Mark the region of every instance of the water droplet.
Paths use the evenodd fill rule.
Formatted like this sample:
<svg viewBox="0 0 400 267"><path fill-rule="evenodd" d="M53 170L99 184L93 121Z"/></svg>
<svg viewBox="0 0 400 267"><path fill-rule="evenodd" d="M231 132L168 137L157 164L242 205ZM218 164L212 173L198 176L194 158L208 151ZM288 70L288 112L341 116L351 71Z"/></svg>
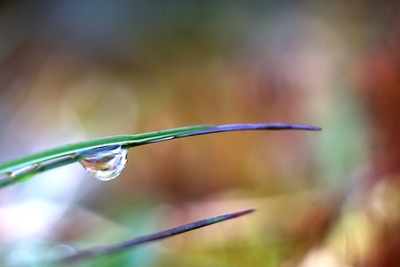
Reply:
<svg viewBox="0 0 400 267"><path fill-rule="evenodd" d="M40 169L41 165L37 164L33 164L33 165L26 166L14 171L7 173L7 176L12 179L16 182L22 182L27 180L34 176L36 173L40 171Z"/></svg>
<svg viewBox="0 0 400 267"><path fill-rule="evenodd" d="M105 181L110 180L115 178L122 172L126 165L127 159L128 149L124 149L119 145L117 146L112 146L89 150L84 152L76 156L79 158L83 158L79 161L86 170L88 172L98 179Z"/></svg>
<svg viewBox="0 0 400 267"><path fill-rule="evenodd" d="M155 143L165 141L170 140L175 138L175 136L169 136L167 137L166 137L154 140L148 141L149 145L151 143Z"/></svg>
<svg viewBox="0 0 400 267"><path fill-rule="evenodd" d="M76 253L75 249L70 246L64 244L60 244L53 247L47 251L46 256L46 257L49 261L58 259L76 254Z"/></svg>

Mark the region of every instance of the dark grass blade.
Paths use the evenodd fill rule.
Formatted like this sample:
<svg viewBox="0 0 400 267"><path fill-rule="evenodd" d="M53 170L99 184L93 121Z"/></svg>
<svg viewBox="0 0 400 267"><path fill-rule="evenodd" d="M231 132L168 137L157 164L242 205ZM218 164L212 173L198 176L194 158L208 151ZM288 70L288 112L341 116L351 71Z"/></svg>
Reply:
<svg viewBox="0 0 400 267"><path fill-rule="evenodd" d="M255 130L304 130L315 131L319 131L322 129L319 127L305 125L295 124L271 123L270 123L268 124L237 124L223 125L215 126L211 129L207 129L194 132L185 133L179 134L176 138L192 136L206 134L222 132L234 131Z"/></svg>
<svg viewBox="0 0 400 267"><path fill-rule="evenodd" d="M134 247L140 245L156 241L167 238L190 231L207 226L231 219L233 219L250 213L255 211L254 207L247 209L210 218L201 220L180 226L156 233L145 236L134 238L134 239L111 245L107 246L99 247L83 251L73 255L40 264L40 266L50 264L50 265L63 264L69 264L76 261L81 260L97 257L103 256L112 253L120 252Z"/></svg>

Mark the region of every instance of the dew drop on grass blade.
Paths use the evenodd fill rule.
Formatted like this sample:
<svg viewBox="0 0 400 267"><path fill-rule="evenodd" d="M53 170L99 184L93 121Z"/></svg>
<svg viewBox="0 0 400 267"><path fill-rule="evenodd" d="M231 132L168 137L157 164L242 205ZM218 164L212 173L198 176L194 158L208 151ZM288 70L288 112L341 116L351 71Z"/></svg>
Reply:
<svg viewBox="0 0 400 267"><path fill-rule="evenodd" d="M122 148L121 144L116 146L109 146L92 149L83 152L77 155L82 166L91 174L95 177L103 181L107 181L115 178L122 172L126 165L128 150L127 148ZM165 136L153 139L142 144L147 144L165 141L173 139L198 135L231 131L254 130L286 130L290 129L301 130L321 130L318 127L292 124L287 124L276 123L272 124L241 124L223 125L211 127L208 129L191 131L170 136Z"/></svg>
<svg viewBox="0 0 400 267"><path fill-rule="evenodd" d="M113 179L119 175L123 170L127 162L127 157L128 149L132 147L180 138L213 133L233 131L258 130L305 130L318 131L322 128L312 126L296 124L271 123L267 124L235 124L214 126L212 125L203 125L184 127L140 134L130 135L113 136L67 145L44 151L11 161L0 163L0 188L7 186L15 182L21 182L25 181L38 173L63 166L78 161L90 174L99 179L105 181ZM4 175L8 176L12 179L3 179Z"/></svg>
<svg viewBox="0 0 400 267"><path fill-rule="evenodd" d="M86 170L89 173L100 180L105 181L110 180L115 178L122 172L126 165L127 159L128 149L122 148L121 144L116 146L111 146L89 150L77 155L80 163Z"/></svg>

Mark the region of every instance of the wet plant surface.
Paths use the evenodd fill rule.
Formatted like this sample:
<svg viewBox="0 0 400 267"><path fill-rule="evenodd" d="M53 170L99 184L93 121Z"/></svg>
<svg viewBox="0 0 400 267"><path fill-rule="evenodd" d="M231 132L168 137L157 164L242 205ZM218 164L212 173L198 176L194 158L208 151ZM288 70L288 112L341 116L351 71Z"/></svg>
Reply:
<svg viewBox="0 0 400 267"><path fill-rule="evenodd" d="M70 163L74 160L79 162L86 170L89 173L100 180L107 181L116 178L123 170L127 163L128 148L151 143L172 140L170 139L206 134L230 131L251 130L299 130L320 131L319 127L290 124L274 123L272 124L240 124L216 126L197 126L174 129L128 136L111 137L80 143L68 145L42 152L29 156L0 164L0 170L4 180L12 182L2 182L3 186L10 185L15 182L23 182L27 181L35 175L40 172L59 167ZM62 257L58 259L47 261L40 260L37 264L41 265L66 264L80 260L102 256L118 251L121 251L139 245L160 240L166 238L230 219L236 218L254 211L254 209L249 209L194 222L150 235L141 237L113 245L106 246L77 252L70 256Z"/></svg>
<svg viewBox="0 0 400 267"><path fill-rule="evenodd" d="M271 124L240 124L216 126L209 125L186 127L143 134L108 137L96 140L63 146L14 160L0 163L0 176L5 178L0 182L0 186L5 186L15 182L26 181L38 172L44 171L71 163L78 160L86 170L95 177L103 181L113 179L119 175L126 166L128 150L131 147L159 142L166 141L173 139L198 135L222 132L248 130L301 130L318 131L322 128L311 126L291 124L273 123Z"/></svg>

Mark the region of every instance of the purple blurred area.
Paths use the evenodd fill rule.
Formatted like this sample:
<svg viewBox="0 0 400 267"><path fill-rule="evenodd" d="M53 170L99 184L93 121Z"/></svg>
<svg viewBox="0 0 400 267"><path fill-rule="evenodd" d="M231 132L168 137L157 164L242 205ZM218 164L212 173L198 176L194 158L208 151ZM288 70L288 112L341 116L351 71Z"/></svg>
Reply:
<svg viewBox="0 0 400 267"><path fill-rule="evenodd" d="M78 163L43 173L28 181L0 190L0 266L14 266L95 246L109 244L219 214L254 206L259 210L255 214L120 254L87 262L83 266L381 266L400 266L400 235L400 140L400 5L395 1L178 1L78 0L38 1L1 1L0 9L0 161L10 160L59 145L112 135L128 134L201 124L262 123L276 122L315 125L323 128L322 132L287 131L277 132L235 132L187 138L130 149L126 170L115 180L103 182L91 177Z"/></svg>

